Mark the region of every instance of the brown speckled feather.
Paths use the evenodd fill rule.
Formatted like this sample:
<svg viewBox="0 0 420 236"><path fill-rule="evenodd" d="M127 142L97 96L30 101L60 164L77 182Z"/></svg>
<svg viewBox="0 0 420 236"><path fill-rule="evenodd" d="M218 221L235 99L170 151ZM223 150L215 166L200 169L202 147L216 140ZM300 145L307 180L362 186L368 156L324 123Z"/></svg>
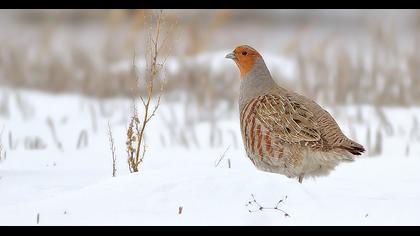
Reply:
<svg viewBox="0 0 420 236"><path fill-rule="evenodd" d="M255 111L257 118L263 123L266 128L277 135L282 141L289 143L311 142L320 140L319 126L315 119L314 114L310 111L302 104L297 103L293 98L279 95L273 95L269 94L255 98L258 102Z"/></svg>
<svg viewBox="0 0 420 236"><path fill-rule="evenodd" d="M282 143L296 144L326 151L336 148L341 148L351 150L354 152L362 151L363 147L347 138L341 131L339 127L332 117L323 109L315 103L306 99L302 101L298 94L292 95L267 94L255 98L250 101L243 111L254 125L250 127L254 130L256 118L258 125L262 127L261 130L266 130L271 134L268 139L280 139ZM254 142L254 132L249 132L250 136L250 144ZM254 145L249 145L253 151ZM242 117L242 123L246 117Z"/></svg>

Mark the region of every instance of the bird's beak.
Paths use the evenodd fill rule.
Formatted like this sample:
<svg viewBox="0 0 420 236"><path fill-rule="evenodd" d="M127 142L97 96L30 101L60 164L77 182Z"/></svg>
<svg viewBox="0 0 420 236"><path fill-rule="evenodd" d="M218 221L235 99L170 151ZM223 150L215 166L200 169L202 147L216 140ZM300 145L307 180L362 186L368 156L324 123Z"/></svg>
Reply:
<svg viewBox="0 0 420 236"><path fill-rule="evenodd" d="M235 54L232 52L228 54L224 57L227 58L235 60L236 58Z"/></svg>

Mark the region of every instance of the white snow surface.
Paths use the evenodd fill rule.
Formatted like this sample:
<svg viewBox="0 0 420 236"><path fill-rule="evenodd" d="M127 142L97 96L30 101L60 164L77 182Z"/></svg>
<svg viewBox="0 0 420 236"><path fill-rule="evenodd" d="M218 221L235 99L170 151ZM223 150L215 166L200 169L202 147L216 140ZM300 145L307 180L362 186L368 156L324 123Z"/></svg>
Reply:
<svg viewBox="0 0 420 236"><path fill-rule="evenodd" d="M242 144L237 116L220 121L218 125L223 137L219 145L209 146L210 123L203 121L195 125L200 147L192 145L188 147L171 144L168 129L163 123L159 115L167 112L170 106L181 117L179 105L163 100L162 105L147 130L147 153L138 173L128 173L125 149L125 132L129 116L130 100L116 99L101 101L74 95L54 95L31 91L17 91L34 113L24 121L16 103L16 90L1 89L2 93L9 94L10 115L0 115L0 130L4 127L1 141L7 153L6 159L0 162L0 225L420 225L420 151L418 139L410 139L410 131L413 126L413 117L420 114L420 108L386 108L385 113L393 123L394 131L392 135L383 134L383 150L381 155L373 157L364 155L354 162L340 165L327 177L306 180L300 185L296 179L257 170L246 156ZM362 144L366 144L366 127L369 123L373 135L380 124L371 107L365 105L362 110L364 123L353 122L353 128L357 131L354 138ZM349 135L348 120L354 119L356 107L342 107L339 112L331 112L345 133ZM111 123L117 151L117 177L111 177L111 155L107 132L107 120ZM47 146L44 150L25 150L22 139L29 136L39 136ZM49 116L54 122L58 138L64 147L62 151L56 147L46 121ZM78 136L82 128L88 131L88 146L80 149L76 148ZM8 143L9 130L12 134L12 139L19 142L16 149L11 150ZM256 204L247 205L252 199L252 195L265 208L260 212ZM90 106L96 113L96 124L92 123ZM275 206L282 198L279 210L265 209ZM217 167L216 163L227 148L226 154ZM236 145L229 132L235 132L237 140ZM409 154L405 152L409 144ZM105 113L101 115L101 106Z"/></svg>

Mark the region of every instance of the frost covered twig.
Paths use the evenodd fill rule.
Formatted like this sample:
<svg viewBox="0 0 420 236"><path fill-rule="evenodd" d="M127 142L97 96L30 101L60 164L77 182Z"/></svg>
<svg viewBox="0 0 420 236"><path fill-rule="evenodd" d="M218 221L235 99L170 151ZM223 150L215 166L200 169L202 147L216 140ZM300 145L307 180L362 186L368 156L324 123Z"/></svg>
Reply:
<svg viewBox="0 0 420 236"><path fill-rule="evenodd" d="M280 204L284 202L287 198L287 195L282 199L278 201L276 205L273 207L265 207L258 203L255 198L253 194L251 194L252 200L247 203L246 206L252 207L256 206L256 209L253 210L249 209L249 211L250 213L259 211L268 210L276 210L281 211L284 215L286 217L290 217L290 215L286 212L280 208L279 209Z"/></svg>

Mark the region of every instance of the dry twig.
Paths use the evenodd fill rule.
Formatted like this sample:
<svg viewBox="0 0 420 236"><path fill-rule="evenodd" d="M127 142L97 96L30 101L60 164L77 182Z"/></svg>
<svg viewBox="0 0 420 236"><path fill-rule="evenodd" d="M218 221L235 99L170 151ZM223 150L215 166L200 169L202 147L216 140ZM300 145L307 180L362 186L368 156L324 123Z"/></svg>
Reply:
<svg viewBox="0 0 420 236"><path fill-rule="evenodd" d="M283 213L285 217L290 217L290 215L286 212L283 210L279 208L280 204L284 202L287 198L287 194L284 199L279 200L275 206L273 207L264 207L256 201L256 200L253 194L251 194L252 200L247 203L246 206L252 206L250 207L256 206L257 208L253 210L249 209L249 211L250 213L259 211L268 210L277 210Z"/></svg>
<svg viewBox="0 0 420 236"><path fill-rule="evenodd" d="M115 177L116 175L116 161L115 148L114 141L110 124L109 120L108 123L108 134L109 138L110 146L112 157L112 176Z"/></svg>
<svg viewBox="0 0 420 236"><path fill-rule="evenodd" d="M223 153L217 162L216 161L215 167L219 167L218 166L225 156L225 155L229 149L230 148L230 144Z"/></svg>
<svg viewBox="0 0 420 236"><path fill-rule="evenodd" d="M162 59L164 60L159 60L162 47L164 47L167 41L168 35L162 41L161 36L161 29L163 22L163 12L161 9L157 16L154 35L150 30L147 43L148 49L148 55L146 56L148 65L146 72L146 76L145 80L147 91L146 97L140 96L143 108L143 114L140 121L136 108L134 104L134 113L132 116L127 133L127 143L126 141L129 167L130 172L138 172L139 165L143 160L146 151L146 147L144 139L144 136L147 125L155 114L159 107L164 90L164 83L161 81L160 89L155 103L153 107L151 103L154 92L154 83L158 78L162 71L166 62L167 56ZM135 64L135 54L134 52L133 65L134 71L137 72ZM139 83L140 80L136 72L136 78Z"/></svg>

